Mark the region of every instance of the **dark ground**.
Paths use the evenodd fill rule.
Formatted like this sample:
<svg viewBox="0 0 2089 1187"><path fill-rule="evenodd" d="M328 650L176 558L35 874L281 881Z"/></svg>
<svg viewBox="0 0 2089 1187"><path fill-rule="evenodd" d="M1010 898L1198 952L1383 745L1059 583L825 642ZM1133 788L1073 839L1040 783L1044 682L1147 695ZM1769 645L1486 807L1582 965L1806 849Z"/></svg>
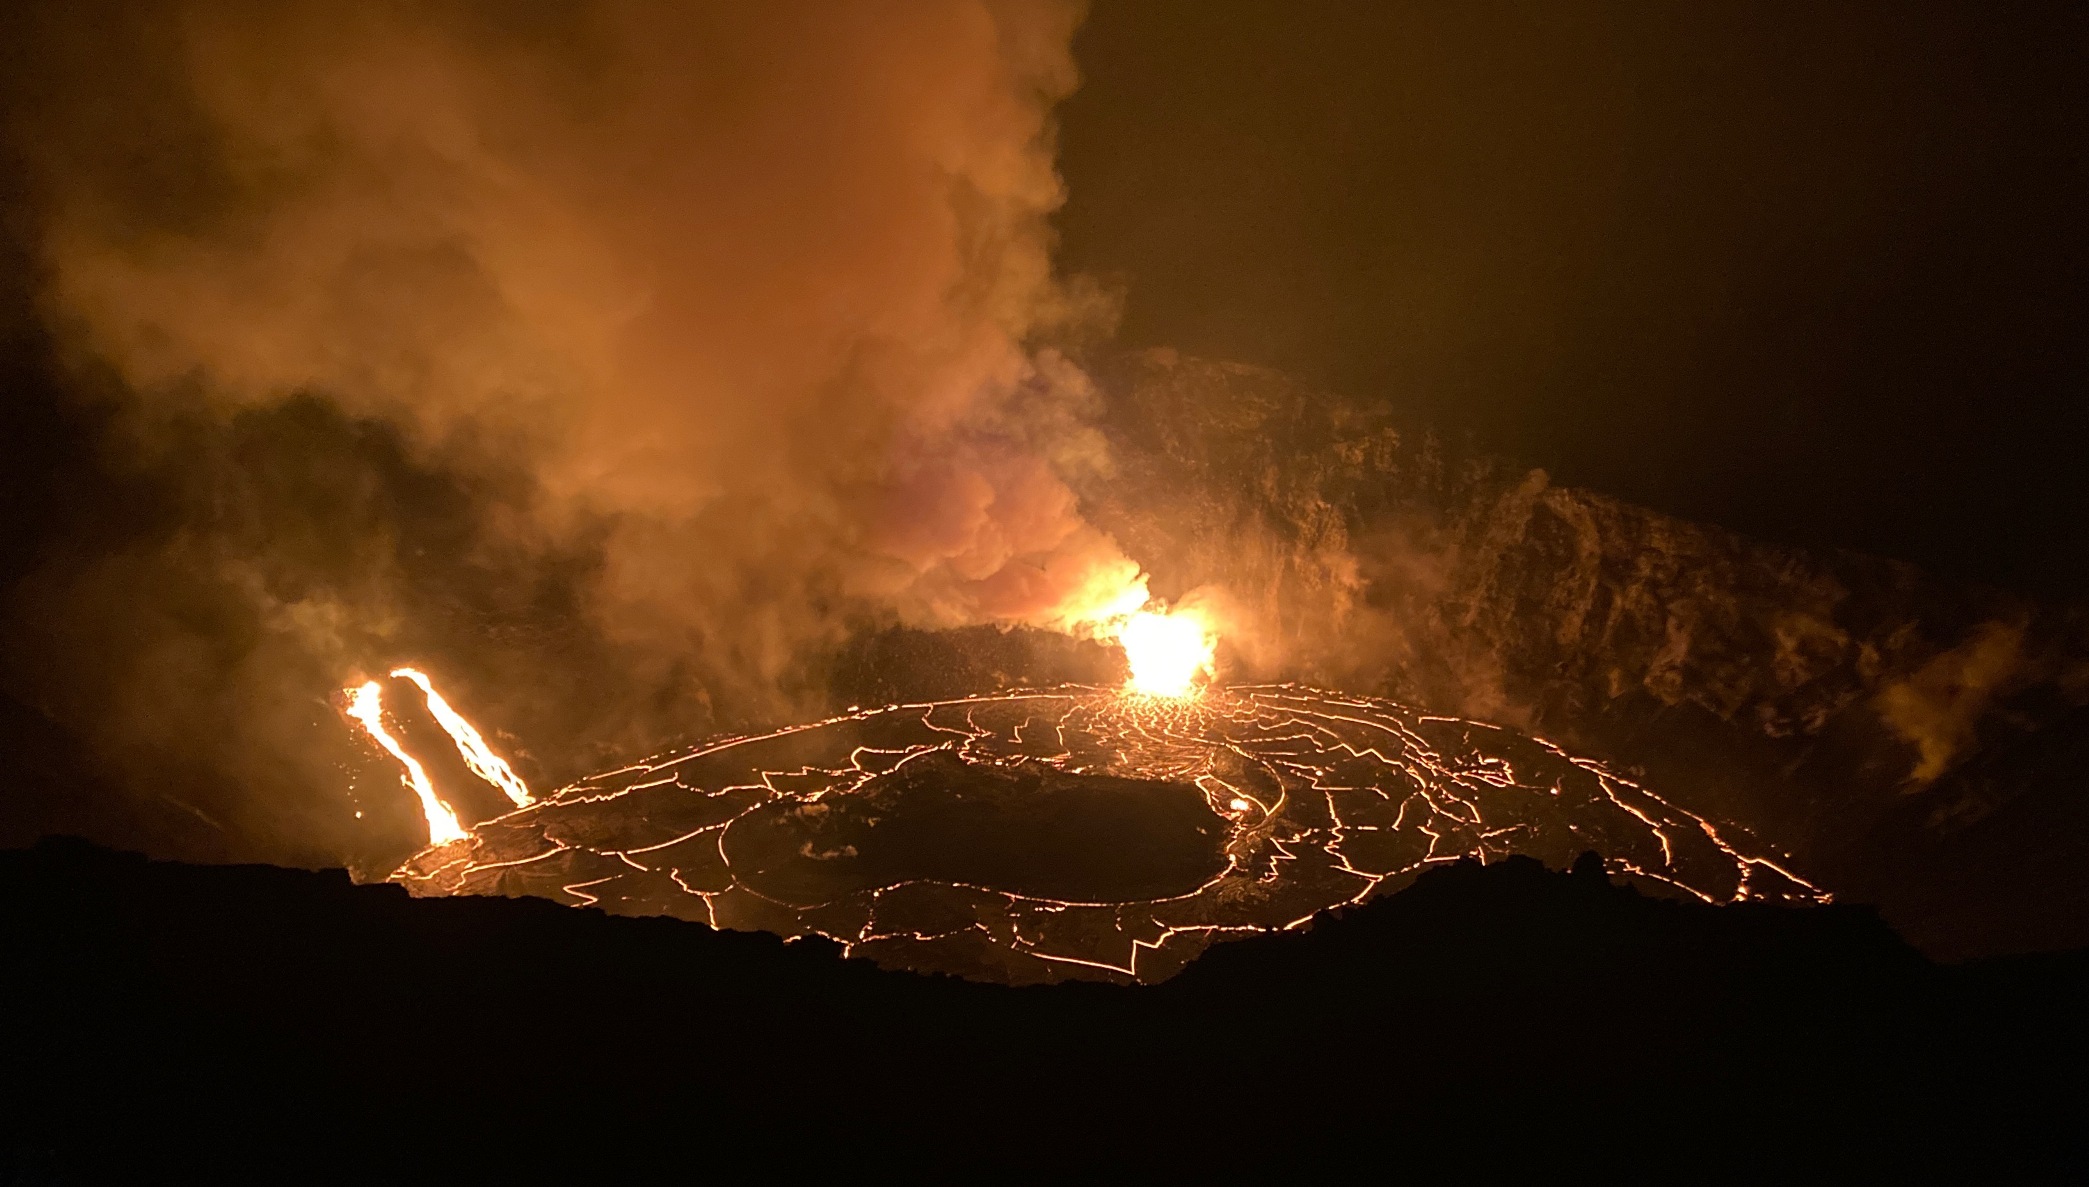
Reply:
<svg viewBox="0 0 2089 1187"><path fill-rule="evenodd" d="M1441 869L1404 892L1300 935L1221 945L1172 982L1135 991L1088 985L1016 990L876 970L821 946L512 899L419 900L331 873L154 862L65 840L0 855L8 1056L4 1147L17 1181L96 1181L121 1164L298 1178L479 1180L517 1169L556 1182L568 1161L588 1181L635 1166L674 1174L851 1177L880 1169L974 1177L1401 1173L1435 1164L1690 1180L1951 1169L1993 1173L2081 1171L2086 954L1945 966L1925 962L1864 909L1705 908L1645 899L1588 873L1550 874L1528 860Z"/></svg>

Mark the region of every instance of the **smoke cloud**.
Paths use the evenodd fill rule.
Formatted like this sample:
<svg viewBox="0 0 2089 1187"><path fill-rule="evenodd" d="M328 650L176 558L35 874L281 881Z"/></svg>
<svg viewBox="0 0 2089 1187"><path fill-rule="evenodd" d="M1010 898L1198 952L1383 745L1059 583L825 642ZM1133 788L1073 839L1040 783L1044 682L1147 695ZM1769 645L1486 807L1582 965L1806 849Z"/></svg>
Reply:
<svg viewBox="0 0 2089 1187"><path fill-rule="evenodd" d="M1928 785L1947 772L1961 756L1975 747L1981 721L1997 698L2025 678L2025 627L2022 622L1984 622L1960 645L1937 655L1910 674L1879 689L1877 708L1888 727L1917 751L1917 760L1906 783L1915 789Z"/></svg>
<svg viewBox="0 0 2089 1187"><path fill-rule="evenodd" d="M1138 568L1082 516L1067 483L1108 471L1086 378L1046 345L1106 321L1109 302L1053 275L1048 217L1061 201L1050 111L1077 83L1069 46L1080 8L1053 0L720 4L603 0L593 3L178 4L100 9L34 5L9 18L9 129L43 315L67 388L99 399L103 463L150 487L164 513L102 550L59 550L14 594L10 686L57 719L97 734L132 781L184 760L197 772L182 811L278 856L341 805L260 806L228 787L321 787L328 774L312 755L314 697L363 670L416 659L524 724L563 721L576 754L610 753L714 722L802 710L818 700L816 657L867 622L1067 624Z"/></svg>

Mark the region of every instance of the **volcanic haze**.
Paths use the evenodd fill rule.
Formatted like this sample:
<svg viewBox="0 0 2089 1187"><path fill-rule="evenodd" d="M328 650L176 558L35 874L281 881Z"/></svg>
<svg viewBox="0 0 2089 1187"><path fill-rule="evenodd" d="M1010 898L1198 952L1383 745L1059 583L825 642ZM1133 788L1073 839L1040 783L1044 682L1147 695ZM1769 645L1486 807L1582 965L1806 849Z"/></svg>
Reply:
<svg viewBox="0 0 2089 1187"><path fill-rule="evenodd" d="M1109 300L1054 278L1046 218L1061 202L1050 111L1077 81L1068 46L1081 12L1071 3L691 4L610 0L586 4L169 4L98 12L34 3L6 18L9 125L49 373L89 411L100 455L166 507L106 547L48 557L24 584L10 643L13 691L111 754L122 781L194 784L158 790L244 856L313 856L315 825L345 826L334 803L253 804L236 787L323 786L341 758L312 741L317 691L398 662L431 662L585 771L601 754L727 721L821 707L820 657L853 629L882 622L1063 624L1137 578L1137 566L1081 518L1066 481L1107 466L1085 377L1052 348L1108 321Z"/></svg>

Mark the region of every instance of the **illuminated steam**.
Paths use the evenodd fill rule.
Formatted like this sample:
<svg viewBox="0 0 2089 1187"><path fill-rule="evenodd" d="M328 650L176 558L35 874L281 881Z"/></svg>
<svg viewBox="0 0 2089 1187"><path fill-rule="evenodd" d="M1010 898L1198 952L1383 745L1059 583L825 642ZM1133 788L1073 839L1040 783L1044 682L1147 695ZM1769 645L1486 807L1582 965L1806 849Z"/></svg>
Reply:
<svg viewBox="0 0 2089 1187"><path fill-rule="evenodd" d="M1052 346L1108 321L1108 301L1053 274L1048 216L1061 203L1050 112L1077 82L1069 47L1080 13L1073 3L701 4L616 0L556 7L454 2L402 6L280 3L178 4L96 12L32 3L7 17L15 101L7 134L27 181L45 318L82 390L112 394L114 457L174 491L177 520L90 563L54 566L25 584L29 695L155 789L175 762L194 772L195 813L299 854L333 801L292 802L334 782L307 742L318 696L344 673L434 654L573 752L656 744L667 731L819 707L819 659L857 631L885 624L1029 623L1092 634L1097 613L1143 588L1138 565L1084 518L1069 483L1109 473L1089 381Z"/></svg>
<svg viewBox="0 0 2089 1187"><path fill-rule="evenodd" d="M1073 85L1067 7L947 2L896 6L592 4L540 25L477 7L203 6L181 11L160 69L217 155L202 165L221 192L206 210L162 212L120 206L113 160L46 161L53 302L146 399L191 380L227 406L271 402L306 389L404 425L432 447L461 432L492 433L534 458L553 527L580 510L640 521L614 532L602 609L626 621L672 606L708 628L737 611L718 581L660 556L663 545L702 552L704 567L837 582L842 590L905 599L916 585L932 588L940 609L964 619L1045 620L1112 546L1083 526L1057 469L1093 443L1040 440L1085 393L1070 367L1033 360L1023 341L1075 312L1051 275L1045 217L1062 199L1050 154L1049 104Z"/></svg>

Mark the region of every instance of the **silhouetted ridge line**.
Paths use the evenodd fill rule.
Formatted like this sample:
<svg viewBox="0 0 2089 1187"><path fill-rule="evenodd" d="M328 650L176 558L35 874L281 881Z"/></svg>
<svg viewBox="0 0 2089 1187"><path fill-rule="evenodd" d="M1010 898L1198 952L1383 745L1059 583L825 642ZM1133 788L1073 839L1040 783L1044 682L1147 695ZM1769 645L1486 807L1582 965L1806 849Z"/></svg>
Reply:
<svg viewBox="0 0 2089 1187"><path fill-rule="evenodd" d="M1285 1166L1488 1137L1491 1161L1571 1147L1665 1158L1713 1142L1723 1171L1829 1156L1867 1167L1967 1158L1988 1167L2078 1158L2085 954L1944 968L1920 958L1865 908L1717 908L1646 898L1584 870L1556 874L1527 859L1439 868L1398 894L1295 933L1221 945L1162 986L1059 985L1017 989L873 968L821 943L600 914L536 900L422 899L333 872L161 863L68 840L0 854L8 975L0 1003L15 1024L6 1105L8 1151L85 1175L122 1156L208 1164L289 1145L381 1169L435 1151L485 1168L583 1146L597 1168L674 1149L685 1169L735 1151L915 1168L1142 1166L1186 1170Z"/></svg>

